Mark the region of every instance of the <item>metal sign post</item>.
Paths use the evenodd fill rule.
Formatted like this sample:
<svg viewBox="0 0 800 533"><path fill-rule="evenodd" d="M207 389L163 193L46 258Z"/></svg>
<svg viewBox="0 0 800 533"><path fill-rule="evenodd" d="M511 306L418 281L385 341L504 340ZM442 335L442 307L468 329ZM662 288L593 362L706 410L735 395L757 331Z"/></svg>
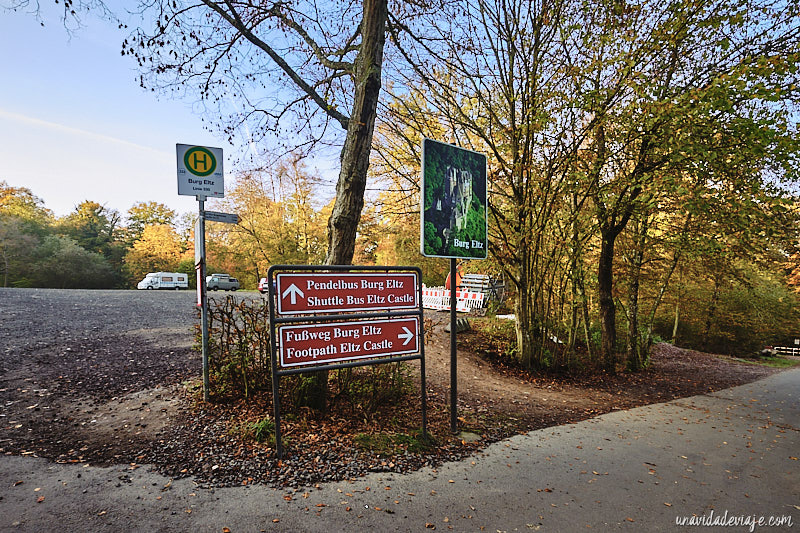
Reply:
<svg viewBox="0 0 800 533"><path fill-rule="evenodd" d="M487 192L487 157L483 154L425 138L423 142L420 231L420 251L423 256L450 258L450 335L451 431L457 434L457 346L456 339L457 271L456 259L486 259L488 250Z"/></svg>
<svg viewBox="0 0 800 533"><path fill-rule="evenodd" d="M204 401L208 401L210 390L209 363L208 301L207 297L206 276L205 220L227 223L239 223L239 215L204 210L205 196L197 196L199 209L197 223L195 229L195 269L197 273L197 305L201 310L202 350L202 365L203 395Z"/></svg>
<svg viewBox="0 0 800 533"><path fill-rule="evenodd" d="M201 309L202 351L202 368L203 390L203 398L206 403L209 399L210 382L209 373L209 356L208 352L209 342L208 319L208 308L207 293L205 284L206 272L205 231L205 218L204 209L205 197L199 196L197 197L199 209L197 231L200 234L195 236L196 247L195 248L195 266L197 273L197 284L198 304Z"/></svg>
<svg viewBox="0 0 800 533"><path fill-rule="evenodd" d="M457 341L456 337L457 329L457 315L456 311L457 299L457 263L455 258L451 258L450 261L450 368L450 424L451 432L455 434L458 430L457 421Z"/></svg>

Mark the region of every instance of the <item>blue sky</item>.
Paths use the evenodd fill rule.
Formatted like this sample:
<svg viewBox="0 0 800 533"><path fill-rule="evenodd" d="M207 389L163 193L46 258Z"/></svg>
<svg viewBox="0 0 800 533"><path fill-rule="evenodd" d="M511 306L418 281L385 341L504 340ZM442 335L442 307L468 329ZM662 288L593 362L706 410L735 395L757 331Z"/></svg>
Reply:
<svg viewBox="0 0 800 533"><path fill-rule="evenodd" d="M0 174L0 178L13 186L29 187L58 217L67 214L83 200L93 200L124 214L136 201L158 201L180 212L197 211L195 197L177 195L175 143L221 147L226 153L225 172L232 170L228 155L233 155L233 147L204 129L199 116L192 111L191 102L160 99L138 87L134 60L120 55L121 42L130 30L118 30L114 24L84 16L85 27L69 35L49 2L45 0L44 27L31 14L0 11Z"/></svg>

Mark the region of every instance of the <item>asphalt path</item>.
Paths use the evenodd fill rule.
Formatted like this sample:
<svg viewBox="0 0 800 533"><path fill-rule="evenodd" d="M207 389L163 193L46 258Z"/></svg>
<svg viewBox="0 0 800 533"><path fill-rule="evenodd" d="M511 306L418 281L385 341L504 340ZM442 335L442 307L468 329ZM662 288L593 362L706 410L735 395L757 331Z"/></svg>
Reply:
<svg viewBox="0 0 800 533"><path fill-rule="evenodd" d="M150 472L146 465L119 465L111 468L58 464L31 457L0 456L0 531L195 531L199 532L304 531L609 531L685 531L723 522L724 531L780 531L798 525L800 514L800 370L791 370L733 389L605 415L579 423L543 429L497 443L470 459L408 474L377 474L351 481L289 491L260 486L213 489L201 488L190 479L170 479Z"/></svg>

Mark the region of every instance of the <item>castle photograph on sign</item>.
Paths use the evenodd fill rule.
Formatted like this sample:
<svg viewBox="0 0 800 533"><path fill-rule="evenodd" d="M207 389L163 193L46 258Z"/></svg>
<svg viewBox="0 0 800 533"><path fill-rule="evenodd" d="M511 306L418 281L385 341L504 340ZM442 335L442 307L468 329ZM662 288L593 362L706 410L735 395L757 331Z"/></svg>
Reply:
<svg viewBox="0 0 800 533"><path fill-rule="evenodd" d="M447 239L452 231L462 231L466 229L467 221L467 216L472 199L472 191L473 177L469 170L461 170L448 165L446 169L445 191L443 195L437 199L435 210L440 211L450 212L450 224L442 230L443 236Z"/></svg>
<svg viewBox="0 0 800 533"><path fill-rule="evenodd" d="M432 257L485 258L487 254L486 186L486 157L481 154L425 138L423 145L423 198L421 238L421 254Z"/></svg>

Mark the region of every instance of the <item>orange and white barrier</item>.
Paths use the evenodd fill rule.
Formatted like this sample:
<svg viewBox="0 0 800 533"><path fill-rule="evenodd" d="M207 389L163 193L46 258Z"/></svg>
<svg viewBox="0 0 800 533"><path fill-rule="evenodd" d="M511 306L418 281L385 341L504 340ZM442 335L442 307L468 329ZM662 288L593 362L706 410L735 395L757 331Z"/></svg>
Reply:
<svg viewBox="0 0 800 533"><path fill-rule="evenodd" d="M423 286L423 306L425 309L440 310L450 310L450 291L441 287L430 288ZM483 307L484 294L479 292L467 291L456 291L456 311L466 313L473 309L479 309Z"/></svg>

